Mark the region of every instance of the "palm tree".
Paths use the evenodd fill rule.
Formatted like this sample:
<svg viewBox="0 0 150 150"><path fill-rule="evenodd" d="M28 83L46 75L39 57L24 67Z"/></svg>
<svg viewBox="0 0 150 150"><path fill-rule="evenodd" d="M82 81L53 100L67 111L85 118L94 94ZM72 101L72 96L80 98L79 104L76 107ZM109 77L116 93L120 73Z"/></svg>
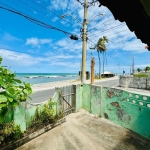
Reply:
<svg viewBox="0 0 150 150"><path fill-rule="evenodd" d="M150 67L148 66L146 66L144 70L146 71L144 72L150 71Z"/></svg>
<svg viewBox="0 0 150 150"><path fill-rule="evenodd" d="M100 74L101 67L100 54L101 53L103 53L103 75L104 73L104 62L105 64L104 57L104 53L105 53L107 49L105 43L106 41L108 43L109 40L108 39L106 36L103 36L103 37L99 39L97 45L96 44L95 49L97 49L99 61L99 79L100 77L101 72Z"/></svg>
<svg viewBox="0 0 150 150"><path fill-rule="evenodd" d="M137 71L140 72L143 70L141 68L137 68Z"/></svg>

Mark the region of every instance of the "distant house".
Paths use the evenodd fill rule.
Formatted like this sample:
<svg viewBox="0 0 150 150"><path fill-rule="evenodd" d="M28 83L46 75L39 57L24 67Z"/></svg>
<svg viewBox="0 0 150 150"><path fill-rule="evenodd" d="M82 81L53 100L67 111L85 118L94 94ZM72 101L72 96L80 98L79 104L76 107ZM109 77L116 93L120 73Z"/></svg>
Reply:
<svg viewBox="0 0 150 150"><path fill-rule="evenodd" d="M103 75L102 73L101 76L106 77L114 77L116 75L114 73L107 71L105 71Z"/></svg>

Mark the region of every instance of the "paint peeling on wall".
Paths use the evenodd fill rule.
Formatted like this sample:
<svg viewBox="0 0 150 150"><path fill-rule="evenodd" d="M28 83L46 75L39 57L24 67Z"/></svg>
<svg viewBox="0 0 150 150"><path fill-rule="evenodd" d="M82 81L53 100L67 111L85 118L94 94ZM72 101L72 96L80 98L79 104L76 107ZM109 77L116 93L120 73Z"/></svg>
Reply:
<svg viewBox="0 0 150 150"><path fill-rule="evenodd" d="M84 85L83 88L83 96L82 103L83 105L85 104L89 106L88 108L90 113L96 114L111 121L115 123L131 130L141 135L150 139L150 96L146 95L142 95L129 92L118 89L113 88L103 87L91 85Z"/></svg>

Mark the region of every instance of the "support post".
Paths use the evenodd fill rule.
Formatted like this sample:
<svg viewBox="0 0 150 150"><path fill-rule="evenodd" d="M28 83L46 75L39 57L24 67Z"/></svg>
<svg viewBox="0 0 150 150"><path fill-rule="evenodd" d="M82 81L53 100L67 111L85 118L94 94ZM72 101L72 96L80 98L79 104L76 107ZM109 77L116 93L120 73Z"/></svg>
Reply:
<svg viewBox="0 0 150 150"><path fill-rule="evenodd" d="M94 56L91 60L91 84L95 83L94 82L95 73L94 69L95 65L95 61Z"/></svg>

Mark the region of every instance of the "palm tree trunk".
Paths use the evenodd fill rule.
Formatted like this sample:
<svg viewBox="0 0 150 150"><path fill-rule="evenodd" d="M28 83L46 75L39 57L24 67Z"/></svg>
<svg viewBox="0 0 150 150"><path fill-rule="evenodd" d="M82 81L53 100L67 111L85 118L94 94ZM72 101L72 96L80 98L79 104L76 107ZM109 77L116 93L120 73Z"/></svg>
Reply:
<svg viewBox="0 0 150 150"><path fill-rule="evenodd" d="M101 72L101 68L100 55L100 51L98 49L97 53L98 52L99 63L99 79L101 75L100 74L101 74L100 70Z"/></svg>
<svg viewBox="0 0 150 150"><path fill-rule="evenodd" d="M103 53L103 78L104 76L104 65L105 63L104 52Z"/></svg>
<svg viewBox="0 0 150 150"><path fill-rule="evenodd" d="M105 56L106 64L108 67L107 59L106 52L105 50Z"/></svg>

